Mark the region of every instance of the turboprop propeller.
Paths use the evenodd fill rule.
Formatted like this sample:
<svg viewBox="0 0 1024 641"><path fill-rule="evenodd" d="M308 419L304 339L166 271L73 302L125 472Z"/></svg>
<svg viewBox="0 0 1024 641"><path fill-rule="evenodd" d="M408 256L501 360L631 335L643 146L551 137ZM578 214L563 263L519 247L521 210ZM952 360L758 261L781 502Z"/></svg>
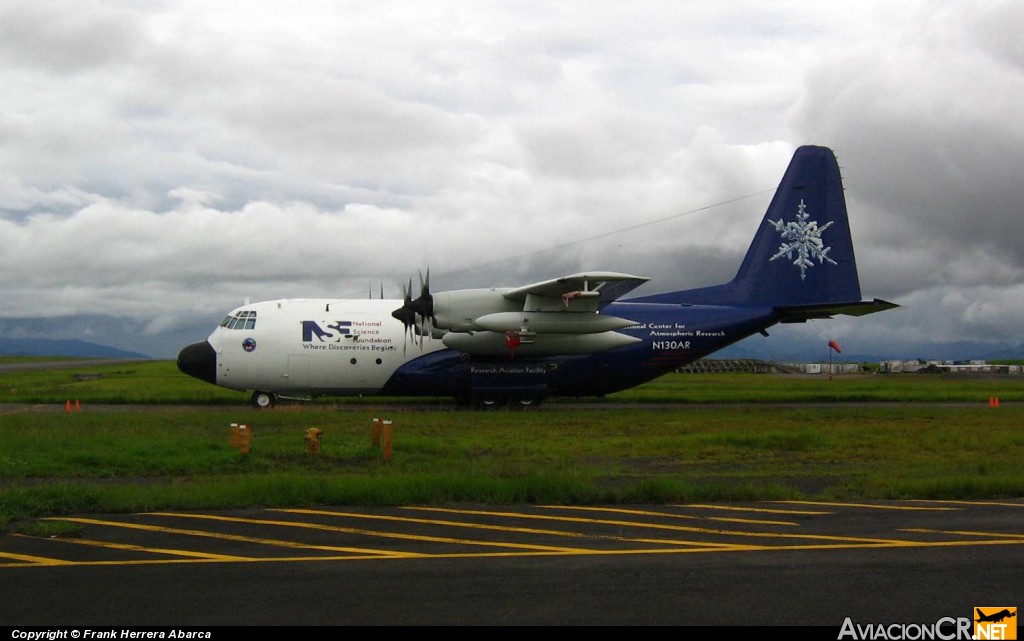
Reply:
<svg viewBox="0 0 1024 641"><path fill-rule="evenodd" d="M392 316L403 323L407 335L414 335L413 341L416 342L415 333L420 336L419 343L422 350L423 337L430 335L432 327L436 322L433 300L429 285L430 273L428 267L426 279L420 271L420 283L421 287L419 297L415 299L411 298L412 282L411 277L407 288L403 283L403 305L392 312Z"/></svg>

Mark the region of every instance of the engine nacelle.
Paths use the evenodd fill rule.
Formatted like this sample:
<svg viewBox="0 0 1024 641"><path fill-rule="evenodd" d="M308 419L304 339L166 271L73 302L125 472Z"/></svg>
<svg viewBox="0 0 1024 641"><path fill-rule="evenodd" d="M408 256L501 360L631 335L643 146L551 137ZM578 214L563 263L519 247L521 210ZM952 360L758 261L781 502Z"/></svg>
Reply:
<svg viewBox="0 0 1024 641"><path fill-rule="evenodd" d="M522 303L508 300L503 295L509 288L492 288L490 289L474 289L445 291L433 294L433 326L439 330L449 330L453 332L467 332L480 329L474 322L478 317L501 312L511 312L522 309Z"/></svg>

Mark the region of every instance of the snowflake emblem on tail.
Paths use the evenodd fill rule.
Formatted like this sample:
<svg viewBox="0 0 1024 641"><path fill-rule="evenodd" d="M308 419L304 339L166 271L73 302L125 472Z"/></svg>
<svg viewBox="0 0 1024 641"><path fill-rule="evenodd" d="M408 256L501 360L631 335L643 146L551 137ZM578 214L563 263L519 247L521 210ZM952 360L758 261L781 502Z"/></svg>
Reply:
<svg viewBox="0 0 1024 641"><path fill-rule="evenodd" d="M820 265L826 262L836 265L835 261L828 257L829 247L824 247L821 237L822 233L834 223L830 222L819 228L816 221L808 221L809 215L806 211L805 202L801 199L796 216L797 221L784 223L782 219L776 221L767 220L781 235L783 242L776 253L768 260L773 261L784 256L800 269L801 280L806 279L806 270L814 265L813 261L817 259Z"/></svg>

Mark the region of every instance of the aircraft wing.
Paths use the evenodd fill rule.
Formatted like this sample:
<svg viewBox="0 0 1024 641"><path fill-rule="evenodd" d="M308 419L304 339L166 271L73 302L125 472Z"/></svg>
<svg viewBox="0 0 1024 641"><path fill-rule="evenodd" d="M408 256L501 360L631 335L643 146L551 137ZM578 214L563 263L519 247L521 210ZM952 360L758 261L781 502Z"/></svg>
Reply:
<svg viewBox="0 0 1024 641"><path fill-rule="evenodd" d="M595 311L606 306L649 280L650 278L612 272L585 272L552 279L508 290L503 295L505 299L524 302L524 310L547 309L551 307L550 302L556 302L555 308L560 307L578 309L582 307L589 311Z"/></svg>
<svg viewBox="0 0 1024 641"><path fill-rule="evenodd" d="M633 321L599 313L600 309L647 281L648 278L610 272L587 272L557 278L517 288L442 292L433 297L434 328L442 330L440 337L445 346L473 355L496 356L510 355L517 351L532 356L576 355L597 353L638 343L642 339L616 331L637 324Z"/></svg>

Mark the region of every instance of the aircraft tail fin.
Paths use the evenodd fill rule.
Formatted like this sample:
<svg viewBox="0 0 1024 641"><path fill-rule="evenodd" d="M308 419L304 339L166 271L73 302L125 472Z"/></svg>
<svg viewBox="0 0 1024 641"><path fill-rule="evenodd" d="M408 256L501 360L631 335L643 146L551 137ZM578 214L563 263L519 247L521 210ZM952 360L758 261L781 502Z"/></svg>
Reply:
<svg viewBox="0 0 1024 641"><path fill-rule="evenodd" d="M649 302L766 307L778 309L784 321L799 321L811 318L825 318L837 313L861 315L897 306L877 299L863 302L848 219L841 175L834 153L826 147L802 146L796 150L734 279L726 284L647 297L642 300Z"/></svg>

